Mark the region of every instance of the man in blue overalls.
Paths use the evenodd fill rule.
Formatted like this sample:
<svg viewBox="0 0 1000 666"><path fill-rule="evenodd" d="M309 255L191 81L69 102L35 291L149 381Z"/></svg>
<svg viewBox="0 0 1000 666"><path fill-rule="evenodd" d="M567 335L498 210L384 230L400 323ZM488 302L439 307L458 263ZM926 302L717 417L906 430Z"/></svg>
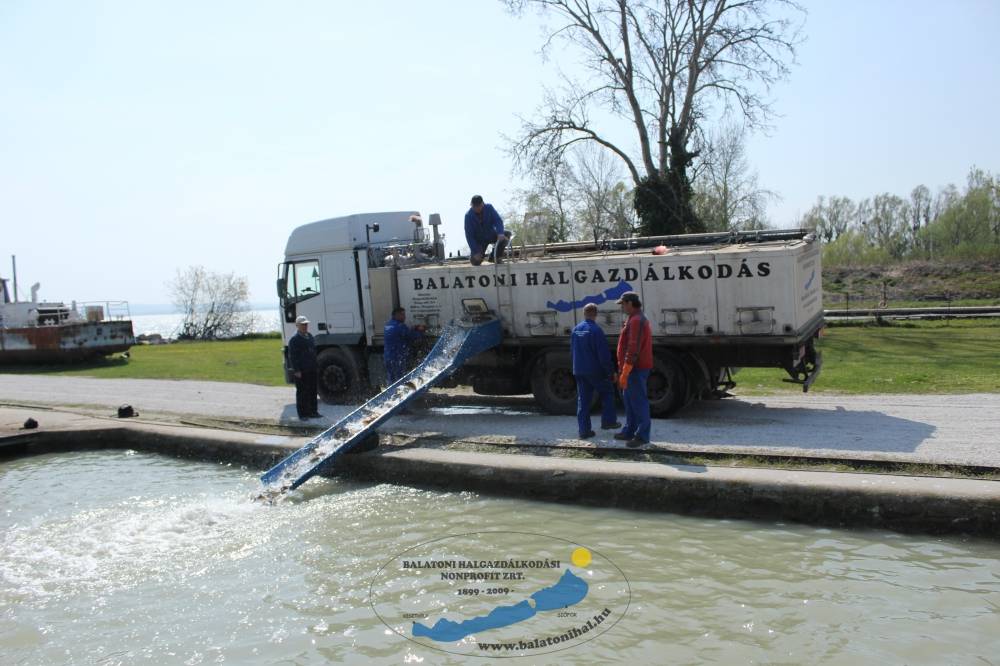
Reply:
<svg viewBox="0 0 1000 666"><path fill-rule="evenodd" d="M470 252L470 263L476 266L480 265L487 256L494 255L497 263L502 263L502 254L509 240L509 233L505 232L502 219L492 205L484 202L480 195L474 195L471 200L471 206L465 215L464 224L465 233ZM487 249L490 244L495 244L495 252L488 253Z"/></svg>
<svg viewBox="0 0 1000 666"><path fill-rule="evenodd" d="M621 427L617 421L614 400L614 388L611 379L614 373L614 367L605 334L595 320L598 313L597 305L590 303L584 307L583 312L585 319L574 328L571 338L571 350L574 376L576 381L578 396L577 414L579 438L584 439L592 437L596 434L591 428L590 411L594 392L597 391L602 400L602 410L601 429L608 430Z"/></svg>
<svg viewBox="0 0 1000 666"><path fill-rule="evenodd" d="M397 307L392 312L392 318L384 325L384 361L387 383L391 385L409 371L410 351L411 343L422 337L426 328L421 324L411 328L405 324L405 308Z"/></svg>

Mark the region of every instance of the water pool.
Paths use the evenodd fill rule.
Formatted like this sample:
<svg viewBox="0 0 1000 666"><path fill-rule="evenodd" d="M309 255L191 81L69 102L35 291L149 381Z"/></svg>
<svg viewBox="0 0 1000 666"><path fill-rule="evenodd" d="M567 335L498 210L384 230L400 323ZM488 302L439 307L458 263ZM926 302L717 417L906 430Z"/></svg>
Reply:
<svg viewBox="0 0 1000 666"><path fill-rule="evenodd" d="M5 664L173 664L468 663L468 658L429 648L394 633L376 614L368 601L378 569L400 552L445 535L487 531L529 532L584 544L613 561L628 580L631 602L614 628L578 647L515 661L527 663L631 664L769 662L798 663L997 663L1000 652L1000 542L912 536L876 531L850 531L747 521L713 520L516 500L315 478L279 506L261 506L247 500L258 487L256 471L124 451L100 451L38 456L0 463L0 650Z"/></svg>

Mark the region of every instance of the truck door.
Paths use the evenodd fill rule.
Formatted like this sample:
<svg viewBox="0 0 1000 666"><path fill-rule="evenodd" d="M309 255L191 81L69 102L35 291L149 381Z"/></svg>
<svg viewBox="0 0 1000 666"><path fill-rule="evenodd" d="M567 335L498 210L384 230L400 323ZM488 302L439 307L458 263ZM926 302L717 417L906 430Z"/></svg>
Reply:
<svg viewBox="0 0 1000 666"><path fill-rule="evenodd" d="M317 329L324 333L337 334L359 334L363 331L359 308L359 293L353 252L344 251L323 255L322 263L323 286L326 294L323 299L326 304L325 330Z"/></svg>
<svg viewBox="0 0 1000 666"><path fill-rule="evenodd" d="M286 339L295 332L295 321L298 316L305 316L311 323L310 329L312 333L322 332L319 326L327 321L325 302L322 296L322 277L320 271L320 261L314 258L289 261L282 265L282 275L279 281L279 293L283 317L283 332Z"/></svg>

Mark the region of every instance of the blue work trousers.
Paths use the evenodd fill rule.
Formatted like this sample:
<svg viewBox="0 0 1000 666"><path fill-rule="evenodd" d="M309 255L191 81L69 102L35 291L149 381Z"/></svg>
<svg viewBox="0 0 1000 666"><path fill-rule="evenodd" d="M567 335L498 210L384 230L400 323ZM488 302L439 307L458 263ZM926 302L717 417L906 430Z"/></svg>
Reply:
<svg viewBox="0 0 1000 666"><path fill-rule="evenodd" d="M393 356L395 357L384 357L384 363L386 374L387 385L391 385L401 378L409 372L408 360L404 357Z"/></svg>
<svg viewBox="0 0 1000 666"><path fill-rule="evenodd" d="M608 376L594 375L575 375L578 397L577 411L579 434L584 435L592 431L590 414L593 397L595 391L600 395L602 403L602 427L613 426L616 422L616 413L614 401L614 387Z"/></svg>
<svg viewBox="0 0 1000 666"><path fill-rule="evenodd" d="M622 432L627 435L649 441L651 428L650 412L647 391L647 381L650 373L650 369L639 370L634 368L629 374L626 387L623 393L626 415L626 422Z"/></svg>

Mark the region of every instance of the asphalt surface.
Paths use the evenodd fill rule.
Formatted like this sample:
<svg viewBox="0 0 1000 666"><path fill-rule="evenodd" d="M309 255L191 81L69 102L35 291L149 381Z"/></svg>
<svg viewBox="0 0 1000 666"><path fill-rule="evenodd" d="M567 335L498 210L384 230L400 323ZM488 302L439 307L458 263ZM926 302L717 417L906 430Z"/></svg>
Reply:
<svg viewBox="0 0 1000 666"><path fill-rule="evenodd" d="M672 419L654 420L651 446L676 451L694 451L772 454L971 465L1000 467L1000 394L838 396L826 394L792 394L779 396L734 398L697 403ZM196 381L110 379L0 374L0 404L39 405L107 409L109 414L120 404L130 404L141 413L285 423L295 422L294 388ZM396 417L382 429L394 432L510 444L620 447L609 430L586 442L576 440L575 417L544 415L527 398L485 399L467 394L450 395L443 406L416 408L411 415ZM343 406L320 405L326 420L312 422L318 426L336 419L352 408Z"/></svg>

